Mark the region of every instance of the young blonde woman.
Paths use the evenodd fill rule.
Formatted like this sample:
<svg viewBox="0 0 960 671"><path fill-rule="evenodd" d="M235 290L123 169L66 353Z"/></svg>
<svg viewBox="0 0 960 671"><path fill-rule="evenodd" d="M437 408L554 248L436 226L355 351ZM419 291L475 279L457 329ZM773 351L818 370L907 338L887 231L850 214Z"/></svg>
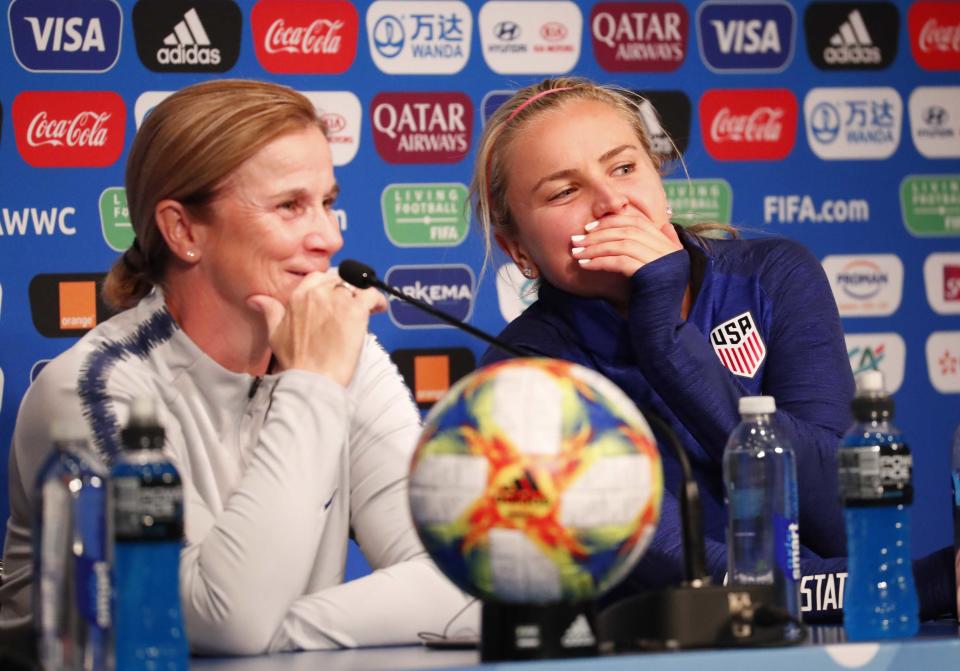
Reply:
<svg viewBox="0 0 960 671"><path fill-rule="evenodd" d="M570 360L597 370L616 382L640 407L662 415L680 437L701 490L709 572L719 583L726 573L725 511L721 464L726 438L739 420L738 399L745 395L773 395L797 455L800 509L801 567L806 577L800 603L808 617L838 617L845 574L845 536L838 493L836 451L841 436L850 423L849 404L855 390L838 313L827 281L818 260L798 243L785 239L711 239L674 225L659 171L634 98L628 93L576 78L548 79L517 92L489 119L479 144L472 187L477 216L490 249L492 237L526 277L539 280L539 299L499 335L508 343L542 355ZM677 499L667 494L656 538L622 591L679 583L684 569ZM936 614L951 603L946 554L926 558L919 586L926 615ZM680 467L668 451L663 452L667 490L677 491ZM493 348L482 359L487 364L505 355Z"/></svg>

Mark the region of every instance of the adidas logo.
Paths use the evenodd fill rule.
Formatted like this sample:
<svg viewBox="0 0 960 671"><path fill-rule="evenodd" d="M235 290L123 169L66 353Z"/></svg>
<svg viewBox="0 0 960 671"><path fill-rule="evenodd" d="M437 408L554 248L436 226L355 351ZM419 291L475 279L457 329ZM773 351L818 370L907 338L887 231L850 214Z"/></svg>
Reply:
<svg viewBox="0 0 960 671"><path fill-rule="evenodd" d="M829 45L824 50L824 58L827 63L834 64L879 64L881 60L881 53L879 48L874 45L859 10L855 9L848 15L847 20L839 27L838 32L831 37Z"/></svg>
<svg viewBox="0 0 960 671"><path fill-rule="evenodd" d="M530 504L542 505L549 504L549 501L540 490L532 474L528 469L524 469L522 477L516 479L511 483L502 486L496 495L496 501L500 503L529 505Z"/></svg>
<svg viewBox="0 0 960 671"><path fill-rule="evenodd" d="M157 50L157 61L162 64L189 64L218 65L221 59L220 50L210 46L211 42L196 10L192 8L184 14L184 18L175 25L173 31L164 38L163 42L164 46Z"/></svg>
<svg viewBox="0 0 960 671"><path fill-rule="evenodd" d="M588 647L596 645L596 640L592 630L584 614L581 613L577 616L564 633L561 638L561 647L566 648L573 648Z"/></svg>

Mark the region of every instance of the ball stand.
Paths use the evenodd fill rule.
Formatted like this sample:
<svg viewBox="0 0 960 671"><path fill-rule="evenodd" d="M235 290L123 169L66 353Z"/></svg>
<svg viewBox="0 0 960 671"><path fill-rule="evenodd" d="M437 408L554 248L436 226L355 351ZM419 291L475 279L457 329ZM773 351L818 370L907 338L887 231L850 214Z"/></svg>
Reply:
<svg viewBox="0 0 960 671"><path fill-rule="evenodd" d="M596 604L592 601L534 605L487 601L482 603L480 654L482 662L518 660L550 659L595 656L598 652L596 629Z"/></svg>

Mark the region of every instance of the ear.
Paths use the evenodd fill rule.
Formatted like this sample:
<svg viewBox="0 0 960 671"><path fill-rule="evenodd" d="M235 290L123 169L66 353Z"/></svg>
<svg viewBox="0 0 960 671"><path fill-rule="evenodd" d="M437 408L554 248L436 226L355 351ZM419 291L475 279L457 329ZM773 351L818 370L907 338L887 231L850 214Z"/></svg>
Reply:
<svg viewBox="0 0 960 671"><path fill-rule="evenodd" d="M526 251L522 244L514 238L505 236L499 233L495 233L495 238L499 247L512 258L514 262L525 276L533 278L537 277L541 274L537 265ZM526 271L530 271L533 274L528 275Z"/></svg>
<svg viewBox="0 0 960 671"><path fill-rule="evenodd" d="M155 209L155 221L168 247L175 256L185 263L192 264L198 261L202 252L202 244L206 234L204 226L194 218L180 202L170 199L165 199L158 202Z"/></svg>

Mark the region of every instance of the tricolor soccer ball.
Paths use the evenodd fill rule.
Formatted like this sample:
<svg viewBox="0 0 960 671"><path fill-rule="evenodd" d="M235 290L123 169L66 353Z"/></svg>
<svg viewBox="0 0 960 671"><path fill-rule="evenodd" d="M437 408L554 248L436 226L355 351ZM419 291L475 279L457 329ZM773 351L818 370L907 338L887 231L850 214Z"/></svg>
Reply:
<svg viewBox="0 0 960 671"><path fill-rule="evenodd" d="M515 359L485 367L460 380L429 413L412 462L409 489L412 516L423 543L442 571L462 589L485 600L537 604L578 601L598 596L622 579L641 557L653 534L659 517L663 486L660 457L650 430L638 409L620 389L600 374L578 365L553 359Z"/></svg>

